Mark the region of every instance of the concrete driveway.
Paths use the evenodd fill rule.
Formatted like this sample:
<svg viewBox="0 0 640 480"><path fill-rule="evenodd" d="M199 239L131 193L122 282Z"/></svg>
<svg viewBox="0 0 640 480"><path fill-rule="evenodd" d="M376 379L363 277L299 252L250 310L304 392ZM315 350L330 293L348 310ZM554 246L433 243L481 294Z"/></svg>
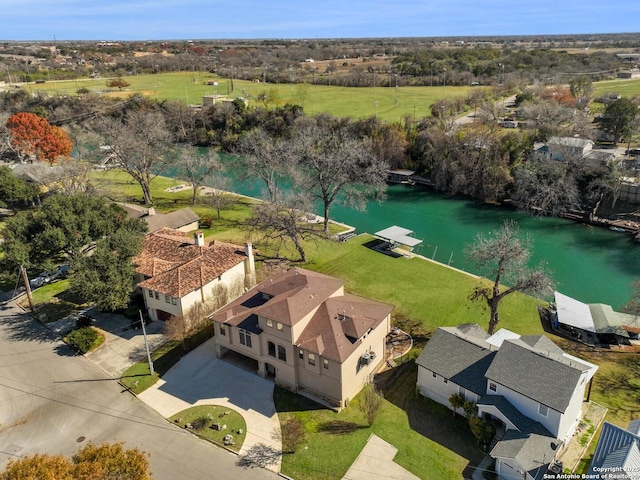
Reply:
<svg viewBox="0 0 640 480"><path fill-rule="evenodd" d="M227 406L239 412L245 419L247 426L247 435L240 452L246 463L251 463L278 472L280 468L282 447L279 439L280 429L278 418L273 401L274 383L222 360L216 359L213 338L184 357L153 386L141 394L139 398L166 418L190 407L198 405L218 405Z"/></svg>

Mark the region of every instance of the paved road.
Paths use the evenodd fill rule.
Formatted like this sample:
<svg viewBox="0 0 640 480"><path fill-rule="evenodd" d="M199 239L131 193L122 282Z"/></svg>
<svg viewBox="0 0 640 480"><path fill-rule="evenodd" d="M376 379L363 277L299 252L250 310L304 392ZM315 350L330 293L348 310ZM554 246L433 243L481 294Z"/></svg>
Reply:
<svg viewBox="0 0 640 480"><path fill-rule="evenodd" d="M187 479L253 479L278 478L274 473L258 468L243 468L237 465L238 457L198 439L189 433L170 424L111 379L83 357L76 356L48 330L16 308L10 308L0 312L0 469L9 459L38 452L69 456L88 441L97 443L123 441L127 447L137 447L151 454L150 462L154 477L159 480Z"/></svg>

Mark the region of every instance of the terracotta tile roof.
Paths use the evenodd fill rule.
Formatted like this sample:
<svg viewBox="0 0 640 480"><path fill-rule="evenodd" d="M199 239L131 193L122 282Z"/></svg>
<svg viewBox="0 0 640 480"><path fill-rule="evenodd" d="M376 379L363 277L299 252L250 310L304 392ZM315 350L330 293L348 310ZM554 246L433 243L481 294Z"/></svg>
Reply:
<svg viewBox="0 0 640 480"><path fill-rule="evenodd" d="M343 282L333 277L298 268L277 275L263 282L216 313L213 317L215 321L237 326L252 315L259 315L284 324L292 326L309 314L313 313L311 320L298 339L293 339L297 346L342 363L358 346L358 340L370 329L376 329L393 310L392 306L358 296L343 293Z"/></svg>
<svg viewBox="0 0 640 480"><path fill-rule="evenodd" d="M141 253L132 260L137 265L136 272L148 277L138 286L179 298L209 283L227 271L245 260L246 256L242 247L227 243L217 241L204 246L197 246L191 235L176 230L164 228L156 232L146 235Z"/></svg>

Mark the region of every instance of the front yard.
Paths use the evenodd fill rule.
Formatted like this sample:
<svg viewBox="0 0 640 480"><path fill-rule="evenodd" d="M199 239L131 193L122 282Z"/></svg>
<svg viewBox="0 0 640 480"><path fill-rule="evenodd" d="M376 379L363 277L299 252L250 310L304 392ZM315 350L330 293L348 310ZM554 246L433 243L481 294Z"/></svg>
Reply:
<svg viewBox="0 0 640 480"><path fill-rule="evenodd" d="M372 427L368 427L367 420L357 407L358 397L352 401L349 407L338 413L325 409L305 398L276 387L274 398L281 424L293 417L300 419L306 429L306 440L296 453L283 455L282 473L296 479L331 480L342 478L365 445L370 434L374 433L397 448L398 452L394 461L421 478L437 480L460 479L464 471L471 465L477 465L484 455L476 446L474 438L468 428L466 421L453 417L450 410L416 395L415 388L417 371L410 367L385 393L385 399Z"/></svg>

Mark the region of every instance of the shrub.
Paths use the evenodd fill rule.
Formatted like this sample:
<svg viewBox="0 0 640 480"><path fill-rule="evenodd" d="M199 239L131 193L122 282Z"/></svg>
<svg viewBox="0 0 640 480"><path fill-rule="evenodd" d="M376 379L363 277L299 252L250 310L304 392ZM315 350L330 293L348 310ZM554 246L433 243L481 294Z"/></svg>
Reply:
<svg viewBox="0 0 640 480"><path fill-rule="evenodd" d="M482 445L486 445L491 441L495 433L495 427L485 420L479 417L470 417L469 420L469 425L471 430L473 434L478 440Z"/></svg>
<svg viewBox="0 0 640 480"><path fill-rule="evenodd" d="M383 394L372 384L365 386L362 392L358 405L359 410L367 417L368 425L371 427L383 402Z"/></svg>
<svg viewBox="0 0 640 480"><path fill-rule="evenodd" d="M201 431L205 429L210 421L210 417L204 415L197 418L191 422L193 429L197 431Z"/></svg>
<svg viewBox="0 0 640 480"><path fill-rule="evenodd" d="M281 438L284 452L295 453L302 443L304 442L306 435L303 424L299 419L294 417L286 421L281 427Z"/></svg>
<svg viewBox="0 0 640 480"><path fill-rule="evenodd" d="M96 348L104 341L104 337L93 327L82 327L72 331L65 337L65 341L78 352L82 354L86 353Z"/></svg>

